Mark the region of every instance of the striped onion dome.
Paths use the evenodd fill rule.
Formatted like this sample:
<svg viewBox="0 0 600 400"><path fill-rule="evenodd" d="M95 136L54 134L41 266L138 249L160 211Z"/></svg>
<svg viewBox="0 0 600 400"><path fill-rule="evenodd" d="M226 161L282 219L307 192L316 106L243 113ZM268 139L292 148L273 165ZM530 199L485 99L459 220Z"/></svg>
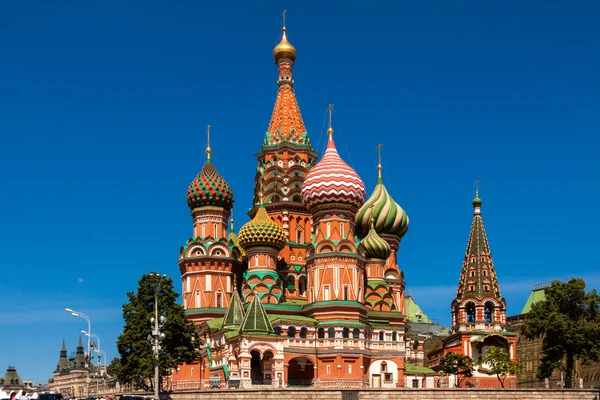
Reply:
<svg viewBox="0 0 600 400"><path fill-rule="evenodd" d="M375 189L370 197L359 210L356 216L356 232L359 237L363 237L368 234L372 218L374 221L375 230L380 234L385 234L397 236L402 239L408 229L409 223L409 219L406 213L393 199L387 191L383 183L380 173Z"/></svg>
<svg viewBox="0 0 600 400"><path fill-rule="evenodd" d="M254 218L243 226L240 230L238 237L238 245L245 249L255 246L263 246L272 247L281 250L285 245L287 241L287 237L284 232L281 226L273 221L262 204L261 204Z"/></svg>
<svg viewBox="0 0 600 400"><path fill-rule="evenodd" d="M353 169L341 159L336 149L332 136L333 130L330 129L328 145L325 153L321 160L311 170L307 176L302 186L302 200L305 206L310 209L322 204L331 203L339 203L352 205L358 208L363 204L366 198L366 192L364 184L354 169Z"/></svg>
<svg viewBox="0 0 600 400"><path fill-rule="evenodd" d="M227 210L231 210L233 206L234 200L233 193L229 185L222 176L218 173L211 160L209 152L209 156L201 171L189 185L186 198L189 208L193 210L194 208L206 206L212 206L221 207Z"/></svg>
<svg viewBox="0 0 600 400"><path fill-rule="evenodd" d="M371 222L369 232L360 242L366 253L366 259L374 259L387 260L391 253L391 248L389 244L383 239L379 236L374 228L373 222Z"/></svg>

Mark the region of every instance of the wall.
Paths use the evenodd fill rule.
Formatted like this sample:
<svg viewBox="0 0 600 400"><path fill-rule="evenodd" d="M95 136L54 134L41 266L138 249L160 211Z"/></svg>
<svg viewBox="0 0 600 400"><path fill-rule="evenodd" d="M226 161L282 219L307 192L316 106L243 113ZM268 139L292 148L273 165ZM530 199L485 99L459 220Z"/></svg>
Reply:
<svg viewBox="0 0 600 400"><path fill-rule="evenodd" d="M380 389L349 391L336 390L298 389L276 390L260 390L235 389L231 390L213 390L171 393L171 400L219 400L223 399L242 400L280 400L284 398L290 398L308 400L442 400L462 400L466 399L489 400L600 400L600 394L598 390L584 389L559 390L509 389L504 390L488 389L400 389L390 390Z"/></svg>

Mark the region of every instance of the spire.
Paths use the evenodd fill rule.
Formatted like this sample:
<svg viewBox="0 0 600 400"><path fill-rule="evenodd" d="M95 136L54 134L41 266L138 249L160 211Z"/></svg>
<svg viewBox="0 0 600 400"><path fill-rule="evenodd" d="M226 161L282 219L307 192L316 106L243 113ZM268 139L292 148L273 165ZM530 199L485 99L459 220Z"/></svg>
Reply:
<svg viewBox="0 0 600 400"><path fill-rule="evenodd" d="M78 342L76 353L77 354L84 354L84 348L81 336L80 335Z"/></svg>
<svg viewBox="0 0 600 400"><path fill-rule="evenodd" d="M211 162L211 154L212 150L210 146L210 135L211 125L208 125L206 132L207 134L207 146L206 150L207 156L207 162Z"/></svg>
<svg viewBox="0 0 600 400"><path fill-rule="evenodd" d="M286 33L285 18L286 11L284 9L284 23L281 42L274 48L273 55L279 71L278 80L279 89L268 130L265 136L265 140L264 145L276 145L285 142L300 145L310 145L310 143L294 91L294 81L292 73L293 66L296 59L296 49L288 42Z"/></svg>
<svg viewBox="0 0 600 400"><path fill-rule="evenodd" d="M239 328L242 323L244 319L244 311L240 297L237 291L237 283L234 275L234 289L229 306L224 316L222 324L222 329L232 329Z"/></svg>
<svg viewBox="0 0 600 400"><path fill-rule="evenodd" d="M270 322L267 314L257 294L255 294L252 302L247 312L241 325L240 332L246 334L274 334L273 328Z"/></svg>
<svg viewBox="0 0 600 400"><path fill-rule="evenodd" d="M382 183L382 171L381 152L381 147L383 147L383 144L378 144L377 148L376 146L378 153L378 167L377 165L378 173L378 179L377 183Z"/></svg>
<svg viewBox="0 0 600 400"><path fill-rule="evenodd" d="M471 297L482 298L487 296L491 296L501 300L501 297L491 253L486 233L480 211L482 200L478 197L479 191L477 186L476 195L473 204L475 211L471 227L457 293L457 300L467 297Z"/></svg>
<svg viewBox="0 0 600 400"><path fill-rule="evenodd" d="M475 198L474 198L472 203L474 208L474 214L476 215L481 214L481 209L482 201L479 197L479 180L476 180L475 183Z"/></svg>
<svg viewBox="0 0 600 400"><path fill-rule="evenodd" d="M328 128L327 132L328 136L328 144L327 148L331 148L329 147L335 148L335 146L333 141L333 137L334 131L332 127L332 113L334 105L335 104L329 104L329 105L326 111L327 111L328 115Z"/></svg>
<svg viewBox="0 0 600 400"><path fill-rule="evenodd" d="M63 339L60 352L59 361L58 360L56 371L58 372L63 371L68 369L68 364L67 349L64 341Z"/></svg>

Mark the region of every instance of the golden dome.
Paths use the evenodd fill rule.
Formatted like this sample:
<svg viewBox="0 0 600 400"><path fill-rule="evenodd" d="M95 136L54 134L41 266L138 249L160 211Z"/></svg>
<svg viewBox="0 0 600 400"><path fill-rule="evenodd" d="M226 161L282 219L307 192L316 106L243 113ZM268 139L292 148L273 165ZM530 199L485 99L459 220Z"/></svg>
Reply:
<svg viewBox="0 0 600 400"><path fill-rule="evenodd" d="M288 41L286 35L286 29L284 25L283 29L283 33L282 38L279 44L274 48L273 53L274 58L276 63L283 58L287 58L295 62L296 56L296 50Z"/></svg>

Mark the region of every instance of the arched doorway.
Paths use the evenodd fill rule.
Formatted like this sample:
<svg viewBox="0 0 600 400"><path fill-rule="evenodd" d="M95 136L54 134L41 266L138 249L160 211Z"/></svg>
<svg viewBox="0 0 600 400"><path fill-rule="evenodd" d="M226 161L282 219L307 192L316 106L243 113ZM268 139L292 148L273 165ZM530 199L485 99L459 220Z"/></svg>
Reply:
<svg viewBox="0 0 600 400"><path fill-rule="evenodd" d="M258 350L254 350L250 352L251 356L251 379L253 384L262 384L262 369L261 356Z"/></svg>
<svg viewBox="0 0 600 400"><path fill-rule="evenodd" d="M312 386L315 372L314 369L314 363L310 359L303 357L297 357L289 361L288 370L288 379L287 386Z"/></svg>

